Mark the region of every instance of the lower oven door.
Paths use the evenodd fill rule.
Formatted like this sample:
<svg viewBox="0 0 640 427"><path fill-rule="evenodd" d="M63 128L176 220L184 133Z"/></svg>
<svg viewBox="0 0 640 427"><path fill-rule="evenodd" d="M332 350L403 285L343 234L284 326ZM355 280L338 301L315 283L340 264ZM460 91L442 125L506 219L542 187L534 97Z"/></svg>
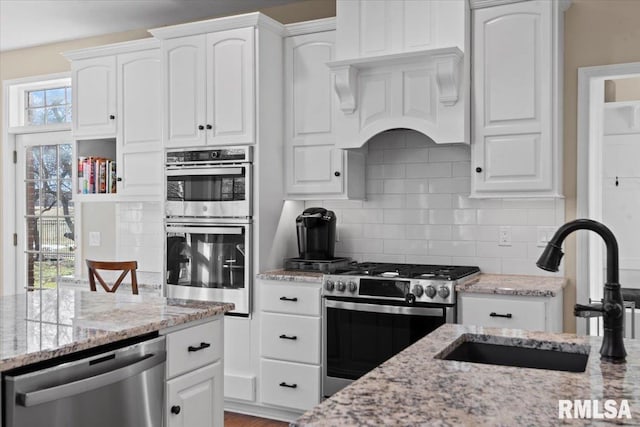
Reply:
<svg viewBox="0 0 640 427"><path fill-rule="evenodd" d="M324 346L323 393L326 398L333 394L445 323L453 307L429 307L402 305L393 305L347 301L325 298L324 303L324 315L323 334Z"/></svg>
<svg viewBox="0 0 640 427"><path fill-rule="evenodd" d="M166 280L165 293L166 297L211 301L230 302L235 304L235 309L232 314L248 315L250 311L251 263L251 223L218 223L214 224L166 222Z"/></svg>

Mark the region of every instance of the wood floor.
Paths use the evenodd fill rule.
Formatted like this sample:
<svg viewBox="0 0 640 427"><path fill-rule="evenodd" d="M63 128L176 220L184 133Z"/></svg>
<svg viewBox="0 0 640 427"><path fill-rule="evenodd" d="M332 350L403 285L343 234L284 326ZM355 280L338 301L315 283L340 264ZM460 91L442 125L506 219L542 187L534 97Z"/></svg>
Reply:
<svg viewBox="0 0 640 427"><path fill-rule="evenodd" d="M269 419L251 416L230 412L225 411L224 422L224 427L281 427L288 426L288 423Z"/></svg>

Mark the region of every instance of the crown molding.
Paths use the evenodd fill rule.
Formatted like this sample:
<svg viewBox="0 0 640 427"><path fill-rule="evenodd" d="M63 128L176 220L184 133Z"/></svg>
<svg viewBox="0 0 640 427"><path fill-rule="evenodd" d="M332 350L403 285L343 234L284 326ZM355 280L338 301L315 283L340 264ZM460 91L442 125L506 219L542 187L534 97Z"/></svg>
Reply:
<svg viewBox="0 0 640 427"><path fill-rule="evenodd" d="M329 17L331 18L326 18L308 21L292 23L285 25L285 36L289 37L320 32L336 30L336 17Z"/></svg>
<svg viewBox="0 0 640 427"><path fill-rule="evenodd" d="M147 38L111 44L94 47L80 49L64 52L62 54L67 60L75 60L127 53L146 50L159 49L160 47L160 41L151 37Z"/></svg>

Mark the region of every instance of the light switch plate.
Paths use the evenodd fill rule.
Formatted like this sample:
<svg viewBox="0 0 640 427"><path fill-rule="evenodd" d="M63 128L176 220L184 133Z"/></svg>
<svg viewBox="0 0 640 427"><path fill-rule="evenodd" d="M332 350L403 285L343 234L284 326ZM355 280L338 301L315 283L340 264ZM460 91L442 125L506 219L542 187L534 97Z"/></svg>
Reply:
<svg viewBox="0 0 640 427"><path fill-rule="evenodd" d="M500 227L499 228L499 234L498 245L501 246L512 246L512 236L511 227L509 226L502 226Z"/></svg>
<svg viewBox="0 0 640 427"><path fill-rule="evenodd" d="M101 242L101 233L99 232L89 232L89 246L100 246Z"/></svg>
<svg viewBox="0 0 640 427"><path fill-rule="evenodd" d="M557 228L558 227L542 226L538 226L537 229L537 239L536 241L537 247L545 247L550 239L552 238Z"/></svg>

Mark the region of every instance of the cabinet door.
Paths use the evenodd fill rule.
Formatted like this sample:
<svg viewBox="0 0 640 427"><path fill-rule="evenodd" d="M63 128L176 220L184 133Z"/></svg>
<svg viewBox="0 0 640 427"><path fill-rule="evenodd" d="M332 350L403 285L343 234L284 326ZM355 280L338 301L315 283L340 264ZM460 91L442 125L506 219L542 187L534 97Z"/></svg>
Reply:
<svg viewBox="0 0 640 427"><path fill-rule="evenodd" d="M335 31L330 31L287 38L285 45L285 99L286 117L285 121L286 137L285 168L287 192L291 194L307 194L338 193L342 192L344 179L343 168L343 151L335 148L335 115L337 111L337 97L333 88L332 75L326 63L334 59L335 53Z"/></svg>
<svg viewBox="0 0 640 427"><path fill-rule="evenodd" d="M122 181L118 182L118 195L160 195L162 191L162 136L161 107L162 103L161 82L161 55L159 49L119 55L117 59L118 73L118 108L119 112L117 142L117 172Z"/></svg>
<svg viewBox="0 0 640 427"><path fill-rule="evenodd" d="M207 103L207 131L207 143L212 144L228 144L251 143L255 141L254 131L255 115L255 97L254 28L242 28L208 34L206 40L207 48Z"/></svg>
<svg viewBox="0 0 640 427"><path fill-rule="evenodd" d="M473 15L474 33L473 42L474 60L473 81L475 85L474 93L475 125L473 174L475 190L479 192L513 192L550 191L553 185L553 148L552 123L554 114L561 114L554 110L551 99L553 79L553 60L551 2L541 1L529 1L475 10Z"/></svg>
<svg viewBox="0 0 640 427"><path fill-rule="evenodd" d="M222 427L224 423L223 396L223 384L224 380L222 360L173 379L167 382L167 406L165 411L166 427Z"/></svg>
<svg viewBox="0 0 640 427"><path fill-rule="evenodd" d="M205 123L206 113L205 45L205 36L198 35L194 36L167 40L163 42L163 60L165 68L164 84L166 93L165 100L166 117L165 134L165 146L170 147L205 145L206 141Z"/></svg>
<svg viewBox="0 0 640 427"><path fill-rule="evenodd" d="M72 65L73 105L73 134L75 138L94 137L113 137L116 133L116 60L115 56L104 57L73 61Z"/></svg>

